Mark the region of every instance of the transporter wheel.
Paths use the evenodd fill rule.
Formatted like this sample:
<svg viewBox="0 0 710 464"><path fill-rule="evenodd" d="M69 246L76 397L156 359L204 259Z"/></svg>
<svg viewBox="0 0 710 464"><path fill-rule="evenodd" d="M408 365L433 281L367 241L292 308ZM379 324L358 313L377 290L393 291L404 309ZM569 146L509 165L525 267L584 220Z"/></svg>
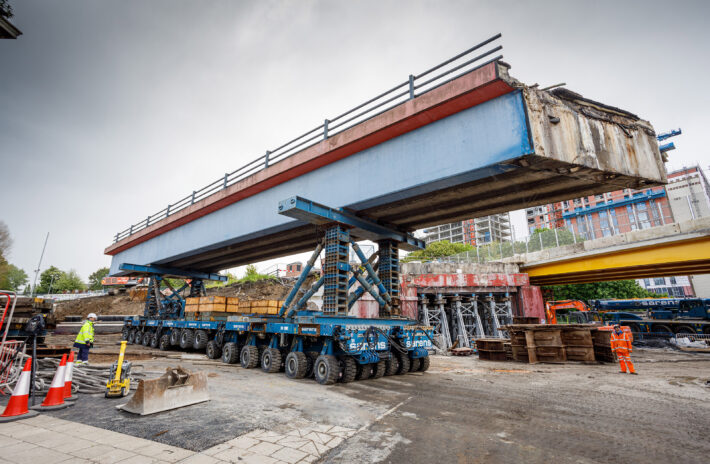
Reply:
<svg viewBox="0 0 710 464"><path fill-rule="evenodd" d="M126 341L127 339L128 344L134 344L135 340L136 332L135 330L129 330L127 337Z"/></svg>
<svg viewBox="0 0 710 464"><path fill-rule="evenodd" d="M697 331L692 328L691 326L684 325L680 326L674 327L674 333L679 334L697 334Z"/></svg>
<svg viewBox="0 0 710 464"><path fill-rule="evenodd" d="M410 360L410 367L409 372L416 372L419 370L421 363L421 358L415 358Z"/></svg>
<svg viewBox="0 0 710 464"><path fill-rule="evenodd" d="M193 348L196 350L201 350L205 349L209 339L207 332L203 330L197 330L194 334Z"/></svg>
<svg viewBox="0 0 710 464"><path fill-rule="evenodd" d="M122 330L122 340L126 340L127 341L131 330L130 329L128 326L124 326Z"/></svg>
<svg viewBox="0 0 710 464"><path fill-rule="evenodd" d="M134 344L139 345L142 343L143 334L144 333L139 330L137 330L135 331L134 340Z"/></svg>
<svg viewBox="0 0 710 464"><path fill-rule="evenodd" d="M234 343L229 342L224 345L221 358L223 363L232 364L236 363L239 357L237 347L238 346ZM214 357L210 359L215 359Z"/></svg>
<svg viewBox="0 0 710 464"><path fill-rule="evenodd" d="M175 328L170 331L170 343L173 347L179 345L180 341L180 331Z"/></svg>
<svg viewBox="0 0 710 464"><path fill-rule="evenodd" d="M393 354L391 354L390 359L389 359L385 361L386 365L385 374L387 376L395 375L396 374L398 369L399 369L399 361L397 357Z"/></svg>
<svg viewBox="0 0 710 464"><path fill-rule="evenodd" d="M169 349L170 347L170 336L167 334L165 334L160 337L159 346L160 351L165 351Z"/></svg>
<svg viewBox="0 0 710 464"><path fill-rule="evenodd" d="M152 332L144 332L141 339L141 343L144 347L148 347L154 335Z"/></svg>
<svg viewBox="0 0 710 464"><path fill-rule="evenodd" d="M380 361L372 365L372 376L371 378L375 379L379 379L385 375L386 367L386 363L384 360L380 360Z"/></svg>
<svg viewBox="0 0 710 464"><path fill-rule="evenodd" d="M396 355L398 363L398 367L396 373L397 375L401 375L405 374L409 372L410 363L410 359L406 353L405 354L397 353Z"/></svg>
<svg viewBox="0 0 710 464"><path fill-rule="evenodd" d="M669 326L662 324L655 324L651 327L653 332L662 333L666 333L670 334L673 333Z"/></svg>
<svg viewBox="0 0 710 464"><path fill-rule="evenodd" d="M218 347L216 341L212 340L207 343L206 348L206 354L209 359L216 359L220 358L222 354L222 350ZM239 352L235 344L234 350L236 355ZM235 361L236 363L236 358Z"/></svg>
<svg viewBox="0 0 710 464"><path fill-rule="evenodd" d="M322 385L333 385L339 376L340 367L337 358L331 355L321 355L316 358L314 369L314 374L317 382Z"/></svg>
<svg viewBox="0 0 710 464"><path fill-rule="evenodd" d="M314 369L315 361L319 355L319 353L317 352L311 351L305 353L308 361L308 369L305 376L306 378L310 378L313 377L314 373Z"/></svg>
<svg viewBox="0 0 710 464"><path fill-rule="evenodd" d="M353 358L349 356L343 356L340 360L342 371L339 381L343 383L348 383L353 381L356 379L357 371L357 361Z"/></svg>
<svg viewBox="0 0 710 464"><path fill-rule="evenodd" d="M279 372L282 362L281 352L275 348L269 348L265 349L261 358L261 368L263 372L270 373L274 373Z"/></svg>
<svg viewBox="0 0 710 464"><path fill-rule="evenodd" d="M304 352L291 352L286 356L285 365L285 373L288 378L295 379L299 379L304 378L308 370L308 358Z"/></svg>
<svg viewBox="0 0 710 464"><path fill-rule="evenodd" d="M158 334L157 333L151 335L149 344L151 348L156 349L154 348L158 348L160 340L160 338Z"/></svg>
<svg viewBox="0 0 710 464"><path fill-rule="evenodd" d="M370 364L359 364L359 362L356 366L356 380L366 380L371 377L372 369L372 365Z"/></svg>
<svg viewBox="0 0 710 464"><path fill-rule="evenodd" d="M629 323L624 325L628 326L631 332L633 333L637 333L641 332L640 326L638 324L634 323Z"/></svg>
<svg viewBox="0 0 710 464"><path fill-rule="evenodd" d="M182 329L180 336L180 345L181 349L189 349L193 347L194 337L194 332L190 329Z"/></svg>
<svg viewBox="0 0 710 464"><path fill-rule="evenodd" d="M240 355L240 363L242 367L247 369L256 367L259 363L259 351L257 347L253 345L245 345L242 349Z"/></svg>
<svg viewBox="0 0 710 464"><path fill-rule="evenodd" d="M424 372L428 370L430 366L430 360L431 360L429 356L425 356L427 357L420 358L421 361L419 369L420 372Z"/></svg>

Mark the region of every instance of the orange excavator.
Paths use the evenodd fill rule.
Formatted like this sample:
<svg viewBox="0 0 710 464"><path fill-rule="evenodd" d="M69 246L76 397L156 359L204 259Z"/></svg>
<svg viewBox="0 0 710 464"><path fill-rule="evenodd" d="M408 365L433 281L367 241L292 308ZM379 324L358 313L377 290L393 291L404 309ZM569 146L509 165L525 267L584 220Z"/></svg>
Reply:
<svg viewBox="0 0 710 464"><path fill-rule="evenodd" d="M572 310L578 313L585 313L591 311L590 307L582 301L578 300L561 300L557 301L549 301L545 303L546 320L548 324L557 324L558 322L557 312L561 310ZM560 320L559 323L581 322L585 322L590 318L582 317L583 321L571 320L569 311L565 311L559 315L565 314L564 320Z"/></svg>

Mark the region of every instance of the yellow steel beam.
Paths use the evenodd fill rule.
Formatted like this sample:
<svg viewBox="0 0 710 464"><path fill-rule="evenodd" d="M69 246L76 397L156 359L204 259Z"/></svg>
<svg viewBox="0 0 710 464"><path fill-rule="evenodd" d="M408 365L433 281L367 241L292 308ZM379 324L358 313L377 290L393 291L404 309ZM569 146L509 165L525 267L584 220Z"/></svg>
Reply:
<svg viewBox="0 0 710 464"><path fill-rule="evenodd" d="M710 235L686 240L678 240L650 245L606 252L602 250L597 254L521 267L523 271L528 273L531 283L537 285L576 283L635 278L656 277L672 275L686 275L710 273Z"/></svg>

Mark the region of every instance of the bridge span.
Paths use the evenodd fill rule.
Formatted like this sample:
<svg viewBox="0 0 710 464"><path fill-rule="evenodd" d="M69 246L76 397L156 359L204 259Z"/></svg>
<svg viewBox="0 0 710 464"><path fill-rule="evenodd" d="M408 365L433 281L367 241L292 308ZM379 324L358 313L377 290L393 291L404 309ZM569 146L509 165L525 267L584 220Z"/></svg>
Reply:
<svg viewBox="0 0 710 464"><path fill-rule="evenodd" d="M528 273L532 285L553 285L670 276L706 274L710 273L710 218L701 218L621 234L516 256L502 260L519 263L521 271Z"/></svg>
<svg viewBox="0 0 710 464"><path fill-rule="evenodd" d="M564 88L547 91L524 85L509 75L509 66L498 57L485 61L498 47L473 57L466 53L413 77L366 103L323 123L312 131L263 156L117 234L105 253L112 256L111 275L119 275L121 263L150 264L210 272L312 249L319 238L313 225L277 214L278 201L299 195L320 203L342 208L371 220L403 231L618 189L665 184L664 161L651 124L626 111L587 99ZM466 52L478 53L493 38Z"/></svg>

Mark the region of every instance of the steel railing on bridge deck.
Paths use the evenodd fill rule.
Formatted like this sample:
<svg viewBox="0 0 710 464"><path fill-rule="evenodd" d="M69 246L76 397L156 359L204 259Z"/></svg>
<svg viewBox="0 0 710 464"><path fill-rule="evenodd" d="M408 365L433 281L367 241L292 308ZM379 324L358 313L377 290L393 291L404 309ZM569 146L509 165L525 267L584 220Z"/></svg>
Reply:
<svg viewBox="0 0 710 464"><path fill-rule="evenodd" d="M228 173L206 186L194 191L185 197L141 221L118 233L113 237L115 243L168 217L221 190L225 189L233 184L328 138L389 110L398 105L432 90L476 69L503 58L501 54L481 62L502 49L502 45L493 46L493 42L500 38L502 34L498 34L421 73L409 76L407 80L353 108L332 118L326 119L318 126L272 150L267 150L264 154L232 172ZM481 51L489 45L493 48Z"/></svg>
<svg viewBox="0 0 710 464"><path fill-rule="evenodd" d="M625 207L616 209L611 205L606 217L593 220L581 220L563 227L555 227L551 223L549 228L538 229L529 235L515 239L515 229L511 227L513 233L504 237L493 237L497 239L486 243L477 243L472 250L450 256L431 260L437 262L460 263L483 263L499 261L505 258L511 258L517 255L527 260L527 254L549 249L556 248L615 235L635 230L643 230L668 225L675 222L666 208L661 208L660 203L654 203L652 198L651 207L641 210ZM696 214L695 219L702 217L702 214ZM610 210L614 208L614 214L609 214Z"/></svg>

